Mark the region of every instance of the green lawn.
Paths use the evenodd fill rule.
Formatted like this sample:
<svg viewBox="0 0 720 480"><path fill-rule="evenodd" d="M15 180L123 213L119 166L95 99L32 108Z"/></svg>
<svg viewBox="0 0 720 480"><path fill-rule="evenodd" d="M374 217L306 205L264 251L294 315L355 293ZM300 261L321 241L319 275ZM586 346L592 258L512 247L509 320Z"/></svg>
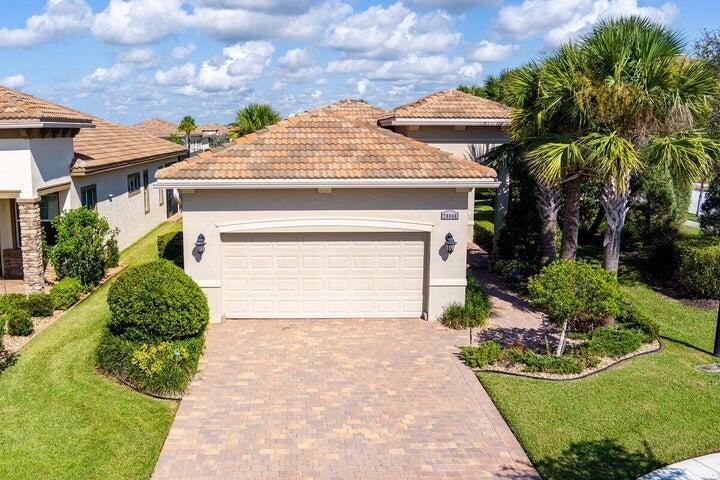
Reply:
<svg viewBox="0 0 720 480"><path fill-rule="evenodd" d="M0 478L16 479L63 478L142 479L150 476L175 413L176 402L156 400L132 391L97 373L94 368L94 353L109 312L106 302L107 288L106 284L70 311L26 346L15 365L0 374ZM179 223L165 223L122 253L121 262L131 265L146 262L156 258L156 235L180 228Z"/></svg>
<svg viewBox="0 0 720 480"><path fill-rule="evenodd" d="M720 376L697 372L695 365L718 361L710 355L715 327L716 312L685 306L662 296L640 282L626 280L622 288L645 312L661 324L663 348L661 352L637 358L587 379L567 382L541 381L488 373L479 374L479 378L521 442L545 480L615 479L632 479L655 468L684 459L720 450L718 414L720 410Z"/></svg>

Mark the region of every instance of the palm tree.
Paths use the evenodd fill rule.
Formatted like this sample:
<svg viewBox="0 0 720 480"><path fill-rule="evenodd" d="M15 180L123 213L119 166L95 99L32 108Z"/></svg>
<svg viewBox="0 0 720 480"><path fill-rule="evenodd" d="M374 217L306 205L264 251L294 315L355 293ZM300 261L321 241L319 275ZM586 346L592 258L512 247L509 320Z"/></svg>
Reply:
<svg viewBox="0 0 720 480"><path fill-rule="evenodd" d="M280 115L268 104L252 103L237 111L236 116L236 120L232 125L229 136L234 139L248 134L257 131L280 121Z"/></svg>
<svg viewBox="0 0 720 480"><path fill-rule="evenodd" d="M183 132L185 135L185 143L189 154L190 152L190 136L191 132L197 128L196 122L192 116L184 116L178 125L178 132Z"/></svg>
<svg viewBox="0 0 720 480"><path fill-rule="evenodd" d="M683 55L684 44L675 32L644 19L632 17L624 19L602 22L576 46L570 47L572 52L552 75L541 77L540 108L532 113L541 125L548 129L565 122L573 127L564 146L540 146L531 155L537 165L557 165L559 151L568 153L565 158L571 158L569 151L603 181L605 186L600 200L605 212L606 225L604 267L617 273L619 261L621 234L627 212L631 177L659 164L666 166L679 183L685 183L705 173L709 167L710 155L718 146L702 133L693 129L695 120L707 111L710 99L718 93L718 85L711 68L703 61L689 59Z"/></svg>

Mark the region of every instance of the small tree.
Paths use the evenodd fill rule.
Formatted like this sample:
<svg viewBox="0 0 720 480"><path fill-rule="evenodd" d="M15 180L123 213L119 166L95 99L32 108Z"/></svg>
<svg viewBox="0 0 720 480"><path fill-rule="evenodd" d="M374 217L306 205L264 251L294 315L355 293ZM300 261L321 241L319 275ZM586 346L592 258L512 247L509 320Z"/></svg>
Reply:
<svg viewBox="0 0 720 480"><path fill-rule="evenodd" d="M178 125L178 131L185 134L185 143L189 153L190 151L190 136L191 132L197 128L196 122L192 116L185 116Z"/></svg>
<svg viewBox="0 0 720 480"><path fill-rule="evenodd" d="M72 277L79 279L86 287L98 284L103 277L108 266L108 261L113 261L116 257L113 250L117 244L115 238L117 234L117 229L110 229L108 222L94 211L86 208L79 208L66 211L52 220L57 233L56 245L50 250L50 260L59 278Z"/></svg>
<svg viewBox="0 0 720 480"><path fill-rule="evenodd" d="M705 200L701 208L700 221L700 228L706 233L712 235L720 235L720 175L717 175L715 179L710 183L709 190L705 196Z"/></svg>
<svg viewBox="0 0 720 480"><path fill-rule="evenodd" d="M567 329L588 329L610 322L619 312L619 302L621 297L617 281L613 274L604 270L600 266L581 261L557 261L546 267L537 275L531 278L528 285L530 300L547 315L549 321L560 327L560 338L555 356L562 356L565 346Z"/></svg>

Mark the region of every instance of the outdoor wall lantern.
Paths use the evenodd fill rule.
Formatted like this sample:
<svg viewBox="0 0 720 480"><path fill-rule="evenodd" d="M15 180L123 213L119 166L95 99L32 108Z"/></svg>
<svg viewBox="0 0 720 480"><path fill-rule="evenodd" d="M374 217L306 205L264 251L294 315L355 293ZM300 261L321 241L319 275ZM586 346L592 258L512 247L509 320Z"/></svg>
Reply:
<svg viewBox="0 0 720 480"><path fill-rule="evenodd" d="M202 255L204 252L206 244L206 240L204 235L202 234L203 233L199 234L195 243L195 246L198 254Z"/></svg>
<svg viewBox="0 0 720 480"><path fill-rule="evenodd" d="M453 253L454 249L457 244L456 240L453 237L451 233L448 233L445 238L445 245L447 249L448 253Z"/></svg>

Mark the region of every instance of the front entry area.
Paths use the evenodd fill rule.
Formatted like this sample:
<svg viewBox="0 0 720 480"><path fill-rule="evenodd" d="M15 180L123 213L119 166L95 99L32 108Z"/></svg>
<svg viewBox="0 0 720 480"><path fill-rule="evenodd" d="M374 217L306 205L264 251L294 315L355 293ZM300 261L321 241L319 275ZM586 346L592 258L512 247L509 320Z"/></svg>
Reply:
<svg viewBox="0 0 720 480"><path fill-rule="evenodd" d="M426 234L402 232L349 232L345 233L251 233L223 235L223 297L225 318L414 318L420 317L424 310L424 299L426 252Z"/></svg>

